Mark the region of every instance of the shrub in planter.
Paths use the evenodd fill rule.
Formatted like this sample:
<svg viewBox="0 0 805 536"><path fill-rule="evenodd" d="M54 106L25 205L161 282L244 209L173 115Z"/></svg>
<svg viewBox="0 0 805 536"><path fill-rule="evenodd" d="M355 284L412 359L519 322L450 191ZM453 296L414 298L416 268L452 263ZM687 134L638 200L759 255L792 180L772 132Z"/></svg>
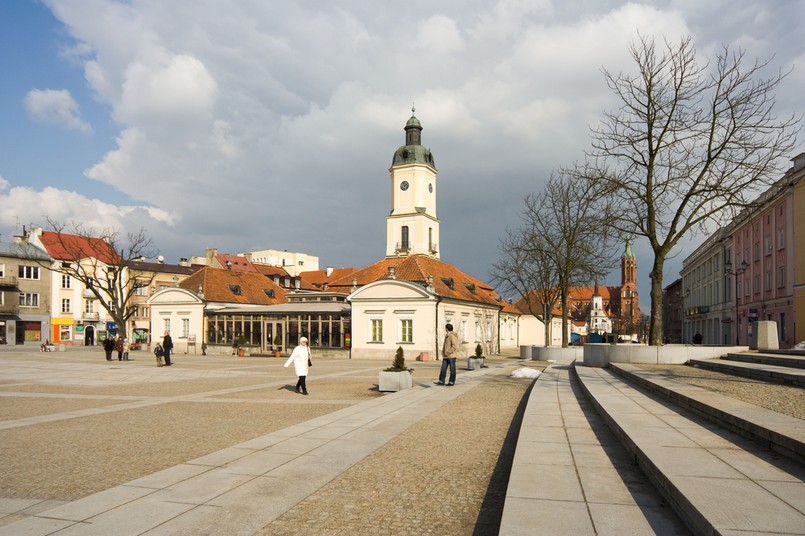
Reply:
<svg viewBox="0 0 805 536"><path fill-rule="evenodd" d="M402 347L398 347L392 366L379 372L379 391L398 391L412 387L412 376L413 370L405 366L404 353Z"/></svg>
<svg viewBox="0 0 805 536"><path fill-rule="evenodd" d="M483 350L481 344L477 344L475 351L475 355L468 358L468 369L472 370L479 369L484 367L484 363Z"/></svg>

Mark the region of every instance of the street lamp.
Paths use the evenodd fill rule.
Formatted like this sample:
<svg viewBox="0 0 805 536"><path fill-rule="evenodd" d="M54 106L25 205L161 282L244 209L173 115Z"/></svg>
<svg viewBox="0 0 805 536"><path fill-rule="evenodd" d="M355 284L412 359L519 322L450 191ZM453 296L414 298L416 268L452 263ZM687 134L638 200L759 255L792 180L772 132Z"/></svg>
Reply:
<svg viewBox="0 0 805 536"><path fill-rule="evenodd" d="M734 277L735 285L735 293L734 297L735 303L735 319L736 341L736 346L740 345L740 336L738 322L739 324L738 311L738 295L739 289L738 280L738 276L743 274L745 272L749 265L745 260L741 262L740 268L732 272L732 264L729 259L725 261L725 274L731 275Z"/></svg>

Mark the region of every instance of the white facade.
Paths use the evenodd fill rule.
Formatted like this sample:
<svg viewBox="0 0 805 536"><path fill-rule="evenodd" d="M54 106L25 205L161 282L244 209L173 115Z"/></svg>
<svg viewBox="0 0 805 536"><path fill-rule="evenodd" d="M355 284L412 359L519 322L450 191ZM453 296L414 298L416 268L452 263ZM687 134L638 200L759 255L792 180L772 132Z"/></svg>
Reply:
<svg viewBox="0 0 805 536"><path fill-rule="evenodd" d="M300 272L319 270L319 257L302 253L270 249L259 250L239 253L238 255L246 258L253 263L281 267L285 269L292 277L298 276Z"/></svg>
<svg viewBox="0 0 805 536"><path fill-rule="evenodd" d="M161 341L166 331L170 333L174 346L174 354L202 354L201 346L204 340L204 301L195 293L179 287L170 287L157 292L147 300L151 313L151 321L152 345Z"/></svg>
<svg viewBox="0 0 805 536"><path fill-rule="evenodd" d="M499 323L501 319L498 308L486 305L442 300L421 285L397 279L384 279L364 286L351 293L347 299L352 305L352 346L351 357L359 359L388 359L390 364L398 347L402 347L406 360L413 360L425 353L429 359L441 358L441 351L445 333L445 324L452 323L460 341L459 357L467 357L474 354L477 345L481 344L485 355L499 352ZM510 343L517 338L517 334L510 332L505 339ZM505 318L506 326L511 323L513 319Z"/></svg>

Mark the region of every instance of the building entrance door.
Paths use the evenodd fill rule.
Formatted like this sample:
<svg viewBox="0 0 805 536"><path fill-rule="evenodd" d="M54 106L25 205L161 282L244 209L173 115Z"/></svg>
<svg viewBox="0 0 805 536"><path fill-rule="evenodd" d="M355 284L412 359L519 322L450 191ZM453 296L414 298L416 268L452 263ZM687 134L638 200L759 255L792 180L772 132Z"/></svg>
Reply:
<svg viewBox="0 0 805 536"><path fill-rule="evenodd" d="M270 352L285 352L284 322L280 321L266 321L264 327L266 350Z"/></svg>

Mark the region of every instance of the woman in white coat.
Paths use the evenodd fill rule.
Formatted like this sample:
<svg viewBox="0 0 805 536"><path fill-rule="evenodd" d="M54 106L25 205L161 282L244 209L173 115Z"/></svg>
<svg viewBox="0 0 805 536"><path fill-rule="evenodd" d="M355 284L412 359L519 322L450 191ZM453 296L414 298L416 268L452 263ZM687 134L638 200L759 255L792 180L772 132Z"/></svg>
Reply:
<svg viewBox="0 0 805 536"><path fill-rule="evenodd" d="M310 351L308 345L308 339L301 336L299 345L295 347L284 366L287 368L292 362L294 365L295 372L298 377L298 381L296 385L296 389L297 393L301 392L305 395L309 395L306 388L306 377L308 373L310 355Z"/></svg>

